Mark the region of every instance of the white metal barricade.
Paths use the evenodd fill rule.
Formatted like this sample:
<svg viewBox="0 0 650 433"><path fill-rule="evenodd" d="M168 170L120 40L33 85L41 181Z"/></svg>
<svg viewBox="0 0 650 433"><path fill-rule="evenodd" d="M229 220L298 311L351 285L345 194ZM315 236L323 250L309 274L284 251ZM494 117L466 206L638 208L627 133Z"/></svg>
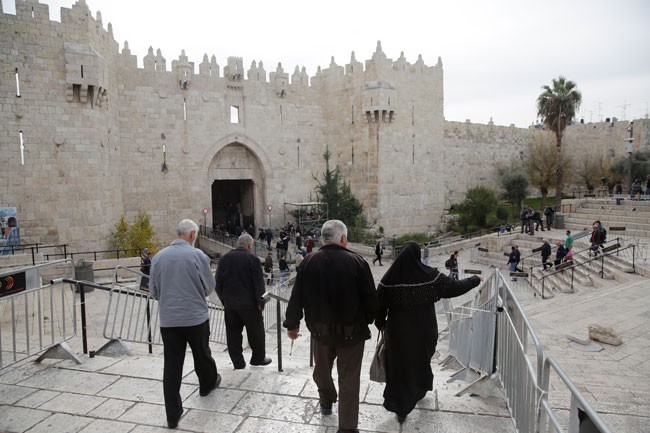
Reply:
<svg viewBox="0 0 650 433"><path fill-rule="evenodd" d="M67 284L49 284L53 277L72 276L74 271L72 259L67 259L0 273L0 369L37 354L41 354L39 360L46 357L71 359L78 363L82 363L66 343L76 336L77 319L74 293Z"/></svg>

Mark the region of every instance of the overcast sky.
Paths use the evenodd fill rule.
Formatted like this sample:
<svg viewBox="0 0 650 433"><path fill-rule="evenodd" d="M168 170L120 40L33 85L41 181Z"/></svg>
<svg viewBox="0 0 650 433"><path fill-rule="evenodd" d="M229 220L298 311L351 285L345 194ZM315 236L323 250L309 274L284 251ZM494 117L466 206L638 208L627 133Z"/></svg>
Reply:
<svg viewBox="0 0 650 433"><path fill-rule="evenodd" d="M415 63L420 53L426 65L433 66L441 56L444 68L445 120L487 123L492 117L495 124L527 127L537 120L535 101L543 86L560 75L575 82L584 99L578 115L587 122L603 120L608 117L629 120L648 116L650 98L650 0L537 0L446 1L406 0L330 0L326 2L241 0L237 1L85 0L94 15L100 10L104 27L112 23L114 35L121 48L126 40L140 67L149 47L160 48L169 68L183 48L197 70L204 54L214 55L222 69L229 55L243 57L246 70L253 60L262 61L268 74L281 62L285 71L292 74L296 66L305 67L311 78L319 65L328 68L332 55L339 66L349 63L353 50L358 61L370 59L379 39L386 57L396 60L403 51L408 62ZM60 7L71 7L75 0L45 0L52 19L60 20ZM15 13L14 0L2 0L4 13Z"/></svg>

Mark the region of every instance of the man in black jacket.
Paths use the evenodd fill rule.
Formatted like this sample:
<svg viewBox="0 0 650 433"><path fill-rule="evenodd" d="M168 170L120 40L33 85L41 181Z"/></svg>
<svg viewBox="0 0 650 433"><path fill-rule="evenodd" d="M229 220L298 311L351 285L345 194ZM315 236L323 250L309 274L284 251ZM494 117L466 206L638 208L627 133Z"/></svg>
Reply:
<svg viewBox="0 0 650 433"><path fill-rule="evenodd" d="M347 227L340 220L330 220L323 225L321 233L324 244L319 250L306 256L299 268L287 309L283 326L288 329L288 337L295 340L298 336L300 322L304 315L307 326L314 338L314 352L315 362L313 377L319 392L321 413L329 416L332 412L332 404L337 401L337 391L332 378L332 368L337 357L339 413L339 433L358 432L360 373L365 341L371 337L368 325L372 323L378 309L378 304L375 285L368 263L359 255L347 249Z"/></svg>
<svg viewBox="0 0 650 433"><path fill-rule="evenodd" d="M242 339L242 331L245 326L252 353L250 364L256 366L263 366L272 363L271 358L265 357L265 335L262 312L264 308L263 296L265 289L264 279L259 258L252 253L253 239L249 234L243 233L238 239L236 248L223 256L219 261L216 274L216 292L224 307L227 344L228 352L235 369L244 369L246 364L243 356Z"/></svg>
<svg viewBox="0 0 650 433"><path fill-rule="evenodd" d="M544 270L553 266L553 262L548 262L548 259L551 255L551 247L547 239L543 239L543 244L541 248L541 255L542 259L543 269Z"/></svg>

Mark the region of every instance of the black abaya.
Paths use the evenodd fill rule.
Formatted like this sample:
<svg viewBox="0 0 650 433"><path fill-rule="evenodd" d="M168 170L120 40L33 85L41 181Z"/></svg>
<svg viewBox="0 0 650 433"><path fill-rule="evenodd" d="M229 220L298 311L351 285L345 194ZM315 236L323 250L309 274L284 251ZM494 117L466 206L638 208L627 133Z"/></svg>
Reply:
<svg viewBox="0 0 650 433"><path fill-rule="evenodd" d="M386 350L386 386L384 392L384 408L402 417L406 417L426 394L433 389L433 375L430 363L437 346L438 330L434 302L441 298L448 298L462 295L480 283L480 279L475 276L460 281L452 279L421 263L419 245L414 242L407 242L398 257L379 284L378 291L380 310L375 322L377 327L385 330Z"/></svg>

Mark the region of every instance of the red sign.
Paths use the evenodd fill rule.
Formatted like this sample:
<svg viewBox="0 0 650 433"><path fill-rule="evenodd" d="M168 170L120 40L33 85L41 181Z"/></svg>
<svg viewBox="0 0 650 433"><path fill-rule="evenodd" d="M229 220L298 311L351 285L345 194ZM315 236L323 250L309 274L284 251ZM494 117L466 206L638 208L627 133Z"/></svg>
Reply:
<svg viewBox="0 0 650 433"><path fill-rule="evenodd" d="M209 209L207 208L203 208L203 214L206 215L208 214Z"/></svg>
<svg viewBox="0 0 650 433"><path fill-rule="evenodd" d="M26 287L26 276L25 272L20 272L22 273L17 273L0 277L0 297L8 296L9 295L20 292L25 291Z"/></svg>

